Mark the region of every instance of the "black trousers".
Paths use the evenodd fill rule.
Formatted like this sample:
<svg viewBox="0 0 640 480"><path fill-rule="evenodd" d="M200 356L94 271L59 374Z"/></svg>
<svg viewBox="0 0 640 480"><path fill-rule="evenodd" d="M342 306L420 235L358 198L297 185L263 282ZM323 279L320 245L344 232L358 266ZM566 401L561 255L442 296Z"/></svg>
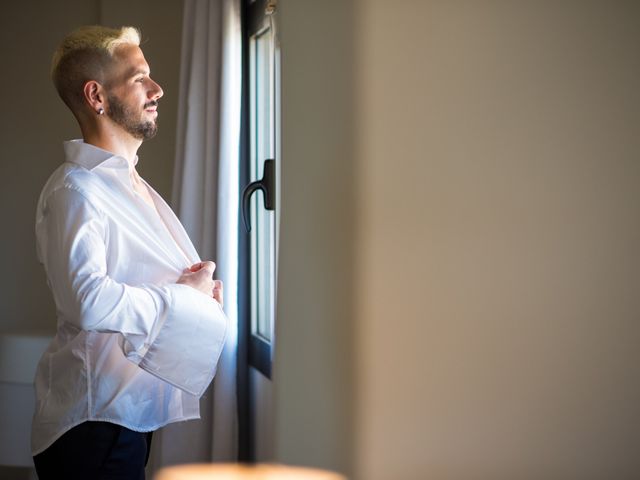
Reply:
<svg viewBox="0 0 640 480"><path fill-rule="evenodd" d="M44 451L33 457L36 470L39 480L145 480L144 468L148 460L151 444L152 432L144 433L134 431L118 425L106 422L85 422L69 430Z"/></svg>

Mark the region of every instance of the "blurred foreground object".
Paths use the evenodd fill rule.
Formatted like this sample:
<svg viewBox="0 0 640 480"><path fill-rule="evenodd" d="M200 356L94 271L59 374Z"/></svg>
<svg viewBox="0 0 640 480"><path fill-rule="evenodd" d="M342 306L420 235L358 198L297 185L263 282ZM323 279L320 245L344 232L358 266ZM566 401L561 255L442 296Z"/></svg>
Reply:
<svg viewBox="0 0 640 480"><path fill-rule="evenodd" d="M155 475L154 480L204 480L208 479L223 480L337 480L347 480L344 476L337 473L323 470L272 464L243 465L239 464L191 464L164 468Z"/></svg>

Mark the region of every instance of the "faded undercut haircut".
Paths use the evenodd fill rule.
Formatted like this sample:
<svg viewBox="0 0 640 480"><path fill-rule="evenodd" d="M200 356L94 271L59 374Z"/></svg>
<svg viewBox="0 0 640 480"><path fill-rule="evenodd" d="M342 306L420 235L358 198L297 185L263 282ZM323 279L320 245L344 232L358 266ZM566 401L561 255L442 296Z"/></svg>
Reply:
<svg viewBox="0 0 640 480"><path fill-rule="evenodd" d="M66 105L75 113L82 107L84 95L83 91L86 81L94 80L102 84L107 83L106 73L113 60L114 51L118 47L125 44L140 45L140 33L138 29L127 26L115 29L102 26L83 26L73 31L65 37L53 56L51 71L52 79L58 93Z"/></svg>

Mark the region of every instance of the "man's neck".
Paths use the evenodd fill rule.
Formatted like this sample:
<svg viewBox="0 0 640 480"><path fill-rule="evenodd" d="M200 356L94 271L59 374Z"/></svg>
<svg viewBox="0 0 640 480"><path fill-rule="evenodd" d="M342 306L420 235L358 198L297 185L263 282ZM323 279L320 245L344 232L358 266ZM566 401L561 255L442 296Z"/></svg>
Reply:
<svg viewBox="0 0 640 480"><path fill-rule="evenodd" d="M143 141L135 138L128 133L112 132L101 132L101 134L92 134L87 132L83 136L84 142L113 153L126 159L129 164L130 170L135 170L135 159L139 148Z"/></svg>

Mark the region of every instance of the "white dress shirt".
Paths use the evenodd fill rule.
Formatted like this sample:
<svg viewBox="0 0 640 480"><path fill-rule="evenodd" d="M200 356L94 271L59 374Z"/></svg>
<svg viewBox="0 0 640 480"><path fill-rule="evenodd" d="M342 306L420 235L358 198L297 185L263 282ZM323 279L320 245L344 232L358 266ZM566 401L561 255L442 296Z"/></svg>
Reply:
<svg viewBox="0 0 640 480"><path fill-rule="evenodd" d="M36 219L37 255L44 267L57 309L57 334L40 361L35 378L36 404L32 430L32 454L40 453L71 428L87 420L112 422L136 431L151 431L172 422L199 418L199 398L211 381L225 340L228 321L217 301L191 287L175 283L185 269L200 260L184 229L170 208L152 188L148 187L156 208L149 205L133 189L127 160L79 140L65 142L66 161L52 175L44 187L38 203Z"/></svg>

